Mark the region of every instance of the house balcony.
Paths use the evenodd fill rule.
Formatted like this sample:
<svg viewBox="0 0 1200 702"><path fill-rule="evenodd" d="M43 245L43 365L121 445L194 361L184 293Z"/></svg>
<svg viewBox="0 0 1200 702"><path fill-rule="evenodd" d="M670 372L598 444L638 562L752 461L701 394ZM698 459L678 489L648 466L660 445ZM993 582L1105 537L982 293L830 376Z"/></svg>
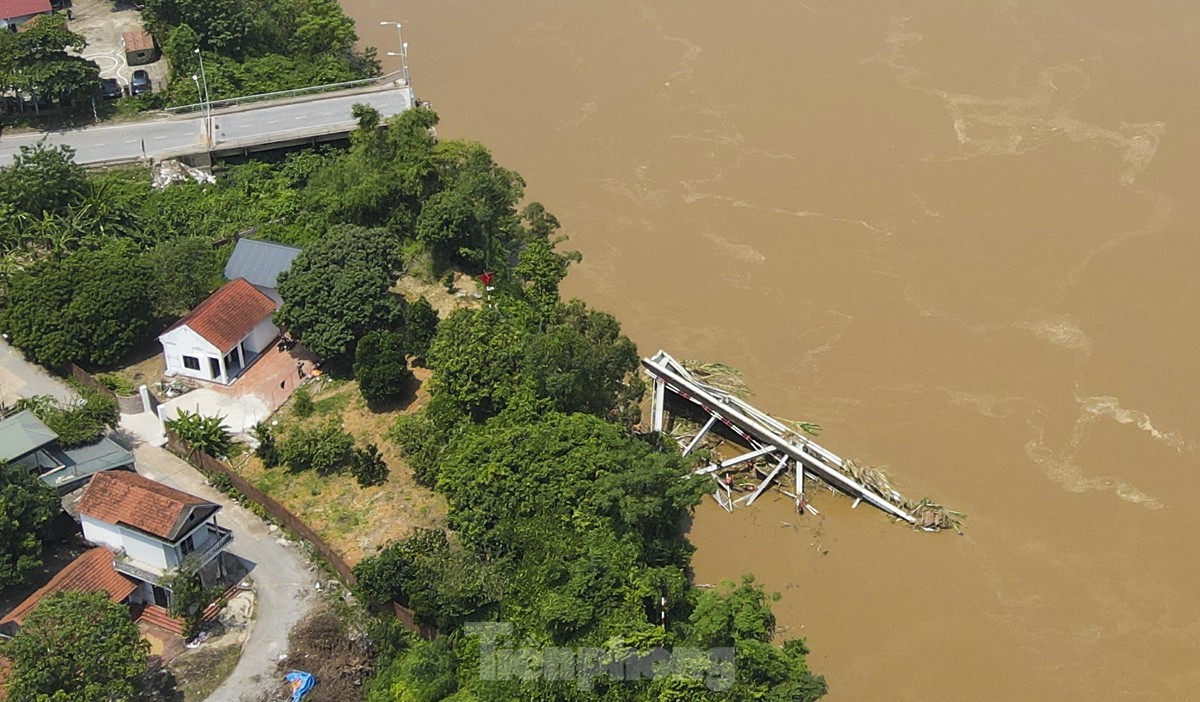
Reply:
<svg viewBox="0 0 1200 702"><path fill-rule="evenodd" d="M205 566L219 556L233 540L233 534L231 529L209 523L204 526L209 535L203 547L184 557L193 557L197 559L200 567Z"/></svg>
<svg viewBox="0 0 1200 702"><path fill-rule="evenodd" d="M233 540L233 532L229 529L209 523L203 527L209 534L202 547L183 557L196 559L198 567L204 567L218 557ZM115 570L140 581L147 582L153 585L159 585L168 571L133 559L123 548L114 554L114 566Z"/></svg>
<svg viewBox="0 0 1200 702"><path fill-rule="evenodd" d="M113 566L115 570L136 580L149 583L153 585L160 585L165 573L160 569L133 559L122 549L114 554Z"/></svg>

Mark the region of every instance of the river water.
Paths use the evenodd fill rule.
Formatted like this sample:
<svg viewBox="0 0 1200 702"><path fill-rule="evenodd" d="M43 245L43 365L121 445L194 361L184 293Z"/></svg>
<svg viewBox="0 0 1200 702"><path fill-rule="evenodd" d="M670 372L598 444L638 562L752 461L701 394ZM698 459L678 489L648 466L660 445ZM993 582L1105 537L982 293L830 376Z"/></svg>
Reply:
<svg viewBox="0 0 1200 702"><path fill-rule="evenodd" d="M478 139L529 181L528 193L557 214L584 260L566 281L566 291L617 315L642 351L725 362L743 370L762 410L823 424L822 444L865 463L884 466L910 497L930 496L968 514L966 535L918 533L841 498L817 498L821 516L798 517L783 497L729 514L706 502L692 527L697 581L714 582L750 571L783 596L775 611L788 634L808 636L811 666L831 682L831 700L1200 698L1200 559L1190 542L1200 530L1200 403L1199 116L1200 4L1179 1L1053 0L1000 2L765 0L756 3L421 0L396 7L373 0L343 0L367 43L396 52L396 31L379 20L402 20L416 92L440 111L442 136Z"/></svg>

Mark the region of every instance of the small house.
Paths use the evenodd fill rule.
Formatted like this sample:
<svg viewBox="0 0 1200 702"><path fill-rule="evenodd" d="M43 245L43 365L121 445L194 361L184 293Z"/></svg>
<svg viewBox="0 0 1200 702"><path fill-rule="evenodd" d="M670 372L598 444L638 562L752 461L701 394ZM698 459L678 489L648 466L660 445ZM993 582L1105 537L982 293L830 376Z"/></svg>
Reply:
<svg viewBox="0 0 1200 702"><path fill-rule="evenodd" d="M51 13L53 9L49 0L0 0L0 29L7 29L11 31L16 31L19 25L42 14Z"/></svg>
<svg viewBox="0 0 1200 702"><path fill-rule="evenodd" d="M88 542L108 548L116 571L137 581L139 587L133 600L168 606L170 592L163 587L163 576L180 566L186 557L194 559L203 586L210 587L219 584L225 577L222 555L233 538L230 530L217 525L216 518L220 505L172 488L132 472L100 473L88 485L77 505L84 537Z"/></svg>
<svg viewBox="0 0 1200 702"><path fill-rule="evenodd" d="M264 351L271 346L280 333L271 318L279 304L243 278L237 278L216 291L193 310L158 337L164 351L166 375L180 375L227 385L231 383Z"/></svg>
<svg viewBox="0 0 1200 702"><path fill-rule="evenodd" d="M72 448L61 448L57 434L30 411L24 410L0 421L0 463L6 463L9 469L21 468L36 473L44 483L62 493L69 492L99 472L117 469L133 470L134 455L106 437L85 445Z"/></svg>
<svg viewBox="0 0 1200 702"><path fill-rule="evenodd" d="M279 275L289 270L294 260L300 253L302 249L268 241L243 238L238 240L224 271L225 280L235 280L242 277L278 304L283 302L276 289Z"/></svg>
<svg viewBox="0 0 1200 702"><path fill-rule="evenodd" d="M127 64L133 66L151 63L159 59L159 51L152 36L143 29L123 33L122 42Z"/></svg>

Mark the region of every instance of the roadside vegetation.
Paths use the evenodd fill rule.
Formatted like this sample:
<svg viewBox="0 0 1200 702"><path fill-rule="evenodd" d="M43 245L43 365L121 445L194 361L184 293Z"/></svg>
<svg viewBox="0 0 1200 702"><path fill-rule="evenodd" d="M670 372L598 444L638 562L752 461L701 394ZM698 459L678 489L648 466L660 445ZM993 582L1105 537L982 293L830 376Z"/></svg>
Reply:
<svg viewBox="0 0 1200 702"><path fill-rule="evenodd" d="M379 74L374 48L359 52L353 47L358 38L353 23L335 0L301 0L295 3L278 0L196 2L192 0L147 0L143 14L148 28L159 39L171 69L171 79L161 99L166 104L199 103L200 97L191 76L200 73L200 58L194 52L198 49L204 53L204 70L211 100L348 81Z"/></svg>

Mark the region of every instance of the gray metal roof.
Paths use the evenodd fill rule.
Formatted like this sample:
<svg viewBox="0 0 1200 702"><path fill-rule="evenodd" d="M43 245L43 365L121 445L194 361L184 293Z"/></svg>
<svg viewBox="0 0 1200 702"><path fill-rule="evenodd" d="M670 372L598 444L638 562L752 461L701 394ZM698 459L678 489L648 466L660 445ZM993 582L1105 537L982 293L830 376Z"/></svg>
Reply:
<svg viewBox="0 0 1200 702"><path fill-rule="evenodd" d="M12 461L28 454L42 447L57 441L57 435L30 411L24 410L0 421L0 462Z"/></svg>
<svg viewBox="0 0 1200 702"><path fill-rule="evenodd" d="M278 275L289 269L293 261L301 249L267 241L243 238L237 241L235 248L224 270L224 276L228 281L243 278L256 287L272 289L276 287Z"/></svg>

